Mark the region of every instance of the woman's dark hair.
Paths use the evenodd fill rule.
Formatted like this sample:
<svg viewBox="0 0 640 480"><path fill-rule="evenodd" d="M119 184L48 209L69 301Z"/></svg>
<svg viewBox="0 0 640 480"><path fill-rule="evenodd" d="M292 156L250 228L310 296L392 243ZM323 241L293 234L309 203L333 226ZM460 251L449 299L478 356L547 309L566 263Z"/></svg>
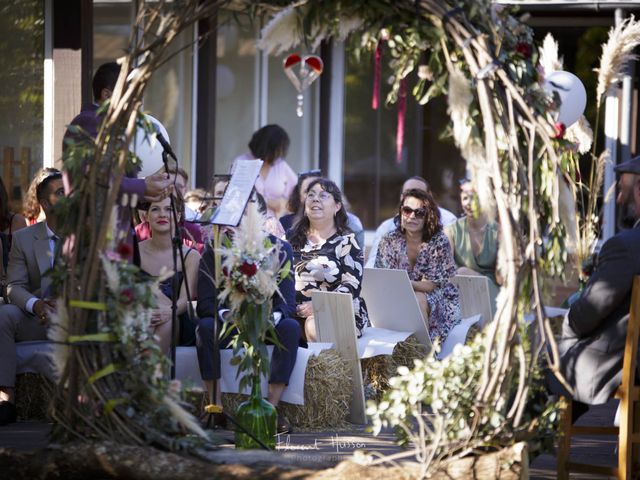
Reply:
<svg viewBox="0 0 640 480"><path fill-rule="evenodd" d="M47 193L47 189L50 182L57 180L62 179L62 172L56 168L50 167L45 167L40 174L37 181L36 186L36 197L38 202L42 201L45 197Z"/></svg>
<svg viewBox="0 0 640 480"><path fill-rule="evenodd" d="M258 206L258 209L261 214L266 215L267 215L268 207L267 209L267 204L262 194L260 194L257 190L253 189L253 195Z"/></svg>
<svg viewBox="0 0 640 480"><path fill-rule="evenodd" d="M10 226L11 218L11 214L9 208L9 198L8 193L1 176L0 179L0 231L4 231Z"/></svg>
<svg viewBox="0 0 640 480"><path fill-rule="evenodd" d="M115 62L107 62L109 63L102 64L96 71L93 77L92 84L92 89L95 102L96 101L100 100L100 96L103 89L114 90L121 68L119 64Z"/></svg>
<svg viewBox="0 0 640 480"><path fill-rule="evenodd" d="M289 136L283 128L275 124L271 124L261 128L254 133L248 145L252 154L256 159L260 159L271 165L277 158L286 156L290 143Z"/></svg>
<svg viewBox="0 0 640 480"><path fill-rule="evenodd" d="M340 190L336 184L330 180L323 178L319 178L312 181L307 188L307 192L312 189L315 185L319 185L325 191L331 194L336 203L340 203L342 207L335 215L335 226L338 234L342 235L352 233L348 226L348 217L342 201L342 195ZM293 225L290 231L289 240L293 249L299 250L305 246L310 226L309 218L305 215L304 209L300 208L293 221Z"/></svg>
<svg viewBox="0 0 640 480"><path fill-rule="evenodd" d="M437 233L442 231L442 226L440 212L438 207L431 193L416 189L410 189L402 195L398 209L398 213L394 218L394 222L397 228L401 233L405 233L404 229L401 224L402 207L406 198L412 197L422 201L426 212L422 236L422 241L427 242Z"/></svg>
<svg viewBox="0 0 640 480"><path fill-rule="evenodd" d="M300 173L298 176L298 181L293 190L288 200L287 204L287 208L291 213L296 214L301 206L300 195L300 191L303 181L310 177L322 177L322 172L318 169L305 172Z"/></svg>

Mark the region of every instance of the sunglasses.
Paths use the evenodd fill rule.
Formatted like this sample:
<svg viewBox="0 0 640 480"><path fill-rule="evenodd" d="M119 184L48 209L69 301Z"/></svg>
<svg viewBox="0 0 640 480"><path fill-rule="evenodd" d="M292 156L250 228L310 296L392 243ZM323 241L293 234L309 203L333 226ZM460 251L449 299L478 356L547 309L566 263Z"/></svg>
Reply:
<svg viewBox="0 0 640 480"><path fill-rule="evenodd" d="M402 214L410 218L411 214L414 214L416 218L423 218L425 217L427 212L425 208L422 208L414 209L410 207L406 206L402 206L401 209Z"/></svg>

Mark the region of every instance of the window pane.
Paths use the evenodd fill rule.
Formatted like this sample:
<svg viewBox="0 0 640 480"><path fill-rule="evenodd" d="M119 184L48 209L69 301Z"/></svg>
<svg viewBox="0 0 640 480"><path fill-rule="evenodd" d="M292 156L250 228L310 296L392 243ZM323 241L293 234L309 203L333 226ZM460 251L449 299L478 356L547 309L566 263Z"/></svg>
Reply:
<svg viewBox="0 0 640 480"><path fill-rule="evenodd" d="M1 174L10 199L10 209L15 212L22 212L22 198L36 170L42 166L43 122L44 46L44 6L42 0L12 0L2 2L0 9L0 30L2 37L0 44L0 56L2 63L0 70L0 82L2 89L0 96L0 144L2 148Z"/></svg>
<svg viewBox="0 0 640 480"><path fill-rule="evenodd" d="M175 53L167 63L154 72L146 91L144 99L144 110L159 120L166 128L172 148L178 157L178 164L189 174L189 185L194 184L191 173L192 156L191 148L192 144L193 70L193 28L188 28L177 36L170 48L171 55Z"/></svg>
<svg viewBox="0 0 640 480"><path fill-rule="evenodd" d="M386 65L388 60L385 55L382 62L380 97L379 107L376 111L371 108L373 87L374 69L371 56L364 55L358 60L347 45L345 73L345 86L344 191L351 205L351 210L359 216L367 229L375 229L381 221L392 216L397 205L400 188L406 178L413 175L421 174L422 164L421 110L417 103L410 97L411 81L407 89L408 95L406 105L404 143L400 162L396 162L396 133L398 112L397 105L385 106L384 102L389 88L385 80L392 74Z"/></svg>
<svg viewBox="0 0 640 480"><path fill-rule="evenodd" d="M256 126L257 106L256 90L257 86L255 31L247 20L242 20L240 26L235 19L231 19L219 25L217 36L216 116L215 147L215 173L228 173L234 158L249 151L247 145Z"/></svg>

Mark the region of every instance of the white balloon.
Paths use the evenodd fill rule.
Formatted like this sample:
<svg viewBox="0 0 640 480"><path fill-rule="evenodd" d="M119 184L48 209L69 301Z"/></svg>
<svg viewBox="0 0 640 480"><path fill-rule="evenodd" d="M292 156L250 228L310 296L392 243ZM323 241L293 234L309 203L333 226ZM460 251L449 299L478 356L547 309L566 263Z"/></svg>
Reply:
<svg viewBox="0 0 640 480"><path fill-rule="evenodd" d="M147 133L142 127L138 127L129 149L136 154L142 163L141 168L138 174L138 178L143 178L152 174L164 167L162 156L163 149L160 143L157 139L155 133ZM150 115L146 114L147 119L151 122L155 129L161 133L164 137L170 143L169 137L167 131L160 121Z"/></svg>
<svg viewBox="0 0 640 480"><path fill-rule="evenodd" d="M545 77L544 88L550 93L557 92L561 101L557 117L557 121L563 123L567 128L578 120L583 113L586 106L586 91L580 79L575 75L569 72L563 71L555 71Z"/></svg>

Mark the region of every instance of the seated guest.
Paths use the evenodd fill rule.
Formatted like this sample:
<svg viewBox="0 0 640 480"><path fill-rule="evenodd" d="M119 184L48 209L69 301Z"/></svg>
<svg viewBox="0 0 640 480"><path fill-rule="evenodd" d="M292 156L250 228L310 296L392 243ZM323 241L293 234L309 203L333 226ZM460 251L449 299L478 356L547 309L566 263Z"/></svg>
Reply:
<svg viewBox="0 0 640 480"><path fill-rule="evenodd" d="M210 218L211 213L207 214L213 206L212 200L209 199L209 194L203 189L197 188L192 190L188 190L184 195L185 207L185 220L192 221L197 221L203 218ZM192 212L191 217L189 217L189 212Z"/></svg>
<svg viewBox="0 0 640 480"><path fill-rule="evenodd" d="M455 275L456 269L448 240L443 232L438 208L431 194L422 190L413 189L404 193L401 200L398 214L395 218L396 229L382 237L375 262L375 268L403 269L408 271L412 286L424 317L427 321L429 333L432 340L439 338L441 343L445 340L449 332L461 320L461 315L458 290L451 282L451 278Z"/></svg>
<svg viewBox="0 0 640 480"><path fill-rule="evenodd" d="M191 221L185 220L184 216L180 223L182 230L183 243L187 246L195 248L201 253L204 247L203 242L202 233L200 225ZM176 170L169 171L172 182L174 187L173 191L177 200L180 204L184 205L184 197L186 190L186 186L188 179L188 174L181 167ZM151 237L152 233L149 227L149 222L145 219L135 227L136 235L139 241L144 241Z"/></svg>
<svg viewBox="0 0 640 480"><path fill-rule="evenodd" d="M8 288L8 297L11 304L0 305L0 425L5 425L16 421L14 390L16 370L16 351L15 344L22 341L47 340L47 325L55 306L54 300L49 297L51 281L45 274L52 267L56 241L55 232L58 226L58 221L54 213L54 207L64 194L64 190L61 172L49 168L39 179L37 190L37 197L46 216L46 220L18 231L14 233L7 274Z"/></svg>
<svg viewBox="0 0 640 480"><path fill-rule="evenodd" d="M292 228L287 234L293 249L297 304L296 314L303 319L306 338L309 342L317 340L310 292L317 290L348 293L352 295L356 326L359 337L369 322L365 304L360 295L363 270L362 266L363 254L352 233L347 226L347 216L342 204L342 195L335 183L326 179L315 179L309 184L304 204L304 209L300 210Z"/></svg>
<svg viewBox="0 0 640 480"><path fill-rule="evenodd" d="M207 244L199 268L197 313L199 318L196 331L198 359L201 375L211 403L221 404L221 392L219 387L220 369L220 356L218 351L214 351L214 329L219 333L222 327L221 317L227 320L228 311L225 305L218 305L217 298L219 292L214 280L215 276L215 255L211 244ZM267 398L270 403L277 407L283 392L288 383L296 361L301 332L298 322L292 318L295 312L295 293L292 275L290 274L279 283L279 294L274 294L272 300L272 317L280 346L275 346L271 360L271 368ZM274 244L280 243L282 260L292 262L291 245L269 234L270 241ZM288 433L291 428L286 418L278 412L277 433ZM220 340L219 348L230 348L231 334ZM216 399L213 394L214 382L216 382ZM224 422L218 420L218 425L223 426Z"/></svg>
<svg viewBox="0 0 640 480"><path fill-rule="evenodd" d="M489 291L491 302L492 314L495 314L497 296L499 292L499 283L501 283L496 270L498 247L499 225L495 222L489 222L485 214L474 207L475 192L469 179L463 179L460 184L461 191L460 196L462 208L465 215L453 223L445 227L445 233L449 239L456 264L459 268L457 273L463 275L482 275L489 279Z"/></svg>
<svg viewBox="0 0 640 480"><path fill-rule="evenodd" d="M292 227L293 221L300 208L304 208L304 201L307 189L311 181L319 178L323 178L319 169L301 173L298 178L298 181L288 200L287 207L290 213L281 217L280 222L286 232ZM360 248L364 249L364 229L360 220L357 216L348 211L348 208L344 207L348 218L347 226L354 234ZM346 200L343 196L343 202Z"/></svg>
<svg viewBox="0 0 640 480"><path fill-rule="evenodd" d="M193 300L197 291L198 271L200 256L197 250L182 245L185 263L183 273L181 260L178 256L177 270L172 277L164 280L159 285L160 291L157 297L157 308L152 312L151 324L154 334L158 339L161 348L165 355L169 353L171 343L172 325L172 297L175 275L179 288L179 293L177 301L177 313L180 324L181 338L181 343L195 344L195 320L190 319L187 310L189 301ZM166 198L162 201L150 203L147 213L148 222L152 237L139 243L140 259L140 268L143 273L153 277L158 277L163 267L170 270L174 270L173 259L172 238L174 231L170 203L170 199ZM191 298L187 296L186 280Z"/></svg>
<svg viewBox="0 0 640 480"><path fill-rule="evenodd" d="M607 240L602 246L593 272L579 298L572 304L563 324L561 338L558 343L560 358L560 371L573 391L568 393L555 378L551 377L551 391L569 396L575 401L573 407L574 419L588 409L587 405L605 404L612 396L621 382L625 343L630 310L633 280L640 272L640 155L615 167L616 172L621 174L618 186L617 206L622 209L622 218L632 224L633 228L622 231Z"/></svg>
<svg viewBox="0 0 640 480"><path fill-rule="evenodd" d="M370 250L365 265L368 269L374 267L378 246L382 237L386 234L396 229L395 220L395 216L382 222L376 230L374 239ZM412 176L403 183L400 199L405 192L411 189L418 189L426 192L430 192L429 186L426 180L419 176ZM439 212L442 225L445 226L456 221L457 217L452 213L444 208L438 207Z"/></svg>

